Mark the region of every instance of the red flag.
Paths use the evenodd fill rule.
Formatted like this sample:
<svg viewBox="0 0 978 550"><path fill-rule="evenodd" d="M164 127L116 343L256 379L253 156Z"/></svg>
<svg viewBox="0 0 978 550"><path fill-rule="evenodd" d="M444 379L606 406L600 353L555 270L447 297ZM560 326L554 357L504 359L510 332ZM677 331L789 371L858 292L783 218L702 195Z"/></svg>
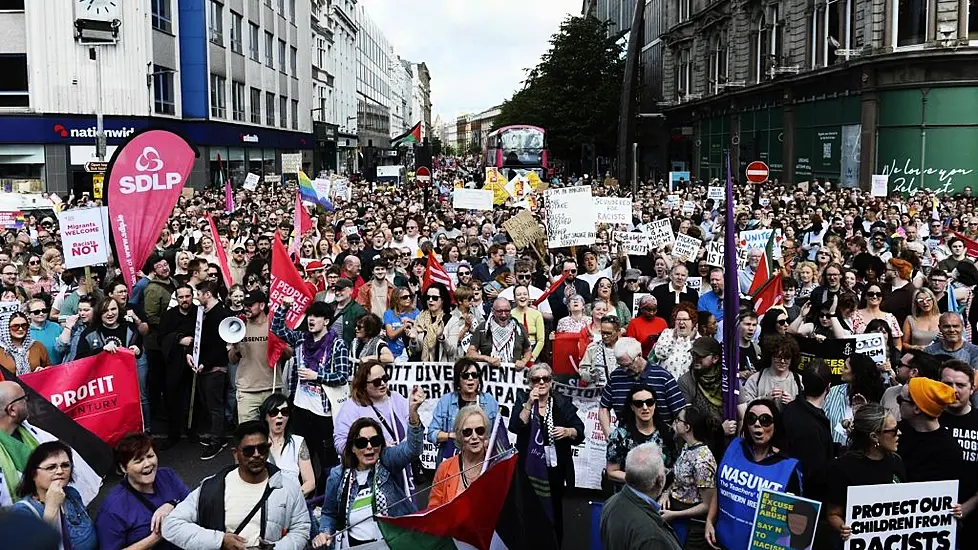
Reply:
<svg viewBox="0 0 978 550"><path fill-rule="evenodd" d="M542 294L539 298L534 301L534 306L537 306L547 299L548 297L564 283L568 275L564 273L545 291Z"/></svg>
<svg viewBox="0 0 978 550"><path fill-rule="evenodd" d="M143 431L143 424L135 356L124 347L115 353L102 352L93 356L22 375L20 379L78 424L112 446L126 434Z"/></svg>
<svg viewBox="0 0 978 550"><path fill-rule="evenodd" d="M579 366L591 341L591 334L589 330L585 329L577 333L555 333L553 343L553 374L577 375Z"/></svg>
<svg viewBox="0 0 978 550"><path fill-rule="evenodd" d="M455 290L454 283L442 265L437 260L433 253L429 253L427 266L423 276L422 288L427 289L433 283L443 283L452 293Z"/></svg>
<svg viewBox="0 0 978 550"><path fill-rule="evenodd" d="M295 237L288 250L290 255L297 255L301 246L302 236L308 231L313 230L313 223L311 218L302 203L301 194L297 192L294 208L294 219Z"/></svg>
<svg viewBox="0 0 978 550"><path fill-rule="evenodd" d="M114 236L117 259L127 286L131 289L137 279L136 272L140 270L154 250L162 229L180 196L198 153L197 149L181 136L167 130L149 129L131 135L125 145L118 148L110 161L107 177L108 213Z"/></svg>
<svg viewBox="0 0 978 550"><path fill-rule="evenodd" d="M270 317L274 315L275 311L280 305L284 297L289 296L293 297L295 302L287 315L286 324L289 328L295 329L301 322L305 311L312 302L314 297L291 260L277 232L276 231L272 251L271 280L269 287L268 305ZM273 334L269 324L268 343L268 359L270 368L274 368L286 346L285 342Z"/></svg>
<svg viewBox="0 0 978 550"><path fill-rule="evenodd" d="M770 309L783 303L783 297L782 274L779 272L759 288L756 293L752 294L754 302L755 313L762 315Z"/></svg>
<svg viewBox="0 0 978 550"><path fill-rule="evenodd" d="M978 258L978 242L971 239L956 231L951 230L950 232L964 243L966 247L966 256L972 258Z"/></svg>
<svg viewBox="0 0 978 550"><path fill-rule="evenodd" d="M760 288L766 284L775 272L776 268L774 264L773 249L776 231L772 231L765 247L763 250L761 260L753 279L748 294L753 296Z"/></svg>
<svg viewBox="0 0 978 550"><path fill-rule="evenodd" d="M226 251L219 236L217 228L212 216L209 213L205 215L208 221L212 239L215 245L215 253L219 261L220 266L225 283L228 288L233 285L236 281L232 281L231 274L227 258Z"/></svg>

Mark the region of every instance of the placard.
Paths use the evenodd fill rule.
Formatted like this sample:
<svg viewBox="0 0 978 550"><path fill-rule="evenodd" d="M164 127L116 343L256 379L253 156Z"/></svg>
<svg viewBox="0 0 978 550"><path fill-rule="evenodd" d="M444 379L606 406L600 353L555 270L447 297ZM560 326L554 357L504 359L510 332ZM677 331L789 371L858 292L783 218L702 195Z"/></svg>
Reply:
<svg viewBox="0 0 978 550"><path fill-rule="evenodd" d="M257 187L260 180L260 176L253 173L249 173L246 177L243 184L243 188L250 191L254 191Z"/></svg>
<svg viewBox="0 0 978 550"><path fill-rule="evenodd" d="M282 173L287 174L297 174L301 171L302 157L301 153L288 154L288 153L281 154Z"/></svg>
<svg viewBox="0 0 978 550"><path fill-rule="evenodd" d="M453 208L460 210L472 210L489 211L493 210L493 191L481 189L468 189L462 188L453 190Z"/></svg>
<svg viewBox="0 0 978 550"><path fill-rule="evenodd" d="M648 237L645 233L637 232L614 232L614 239L618 242L621 250L627 255L643 256L648 255L650 249Z"/></svg>
<svg viewBox="0 0 978 550"><path fill-rule="evenodd" d="M748 251L751 249L764 249L767 245L767 243L774 229L761 229L757 230L747 230L739 232L738 247ZM774 259L778 259L782 258L781 245L782 238L780 230L777 230L773 245L773 255Z"/></svg>
<svg viewBox="0 0 978 550"><path fill-rule="evenodd" d="M73 268L98 265L108 263L109 239L109 232L106 222L108 214L105 206L95 208L73 209L64 211L58 214L60 230L62 237L62 248L65 267Z"/></svg>
<svg viewBox="0 0 978 550"><path fill-rule="evenodd" d="M326 178L316 178L312 183L316 193L317 197L320 201L330 199L332 190L332 182Z"/></svg>
<svg viewBox="0 0 978 550"><path fill-rule="evenodd" d="M692 216L695 211L696 207L695 203L691 201L683 201L681 209L681 215L687 217Z"/></svg>
<svg viewBox="0 0 978 550"><path fill-rule="evenodd" d="M686 282L686 288L699 294L702 292L702 288L703 278L700 276L688 276Z"/></svg>
<svg viewBox="0 0 978 550"><path fill-rule="evenodd" d="M706 257L708 265L715 267L724 267L724 243L720 241L711 241L707 247L707 253Z"/></svg>
<svg viewBox="0 0 978 550"><path fill-rule="evenodd" d="M846 550L870 550L890 548L955 548L957 521L953 514L953 508L958 499L958 480L944 481L855 486L848 487L845 513L846 523L852 530L852 535L845 544Z"/></svg>
<svg viewBox="0 0 978 550"><path fill-rule="evenodd" d="M678 258L684 257L690 261L696 261L702 244L702 240L681 233L676 236L674 245L672 251L672 256Z"/></svg>
<svg viewBox="0 0 978 550"><path fill-rule="evenodd" d="M883 175L873 174L872 176L871 191L871 196L878 197L886 197L888 193L888 175Z"/></svg>
<svg viewBox="0 0 978 550"><path fill-rule="evenodd" d="M670 194L666 196L665 202L666 206L671 210L680 206L681 200L680 196L677 194Z"/></svg>
<svg viewBox="0 0 978 550"><path fill-rule="evenodd" d="M646 224L646 232L648 236L649 245L651 249L657 249L663 246L671 246L675 240L671 223L670 218L662 218Z"/></svg>
<svg viewBox="0 0 978 550"><path fill-rule="evenodd" d="M530 211L525 210L505 221L502 225L519 250L533 245L536 242L544 237L543 231L536 219Z"/></svg>
<svg viewBox="0 0 978 550"><path fill-rule="evenodd" d="M554 382L552 391L570 398L577 410L577 414L585 428L585 438L584 443L572 447L575 478L575 486L579 488L600 490L602 479L607 462L607 442L602 429L598 414L603 387L593 387L578 388ZM611 426L613 430L616 426L617 420L616 416L612 410L611 415Z"/></svg>
<svg viewBox="0 0 978 550"><path fill-rule="evenodd" d="M820 502L781 492L762 489L759 492L751 534L749 550L790 550L812 548L821 507Z"/></svg>
<svg viewBox="0 0 978 550"><path fill-rule="evenodd" d="M623 224L632 224L632 202L630 198L607 197L594 197L595 208L596 212L596 219L598 223Z"/></svg>
<svg viewBox="0 0 978 550"><path fill-rule="evenodd" d="M596 240L595 226L596 220L594 204L590 186L579 186L577 187L548 189L545 193L547 201L548 215L547 219L548 241L549 248L558 248L593 244Z"/></svg>
<svg viewBox="0 0 978 550"><path fill-rule="evenodd" d="M725 191L724 187L720 186L710 186L708 189L707 198L716 201L720 201L725 199Z"/></svg>

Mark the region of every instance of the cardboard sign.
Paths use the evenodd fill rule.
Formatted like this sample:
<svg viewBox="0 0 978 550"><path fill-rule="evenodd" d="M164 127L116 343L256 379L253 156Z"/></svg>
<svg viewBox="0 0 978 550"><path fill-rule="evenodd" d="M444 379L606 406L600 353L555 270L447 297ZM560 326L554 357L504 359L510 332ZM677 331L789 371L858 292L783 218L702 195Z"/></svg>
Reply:
<svg viewBox="0 0 978 550"><path fill-rule="evenodd" d="M798 548L810 548L813 543L821 506L820 502L799 497L789 494L762 488L759 492L748 550L792 550Z"/></svg>
<svg viewBox="0 0 978 550"><path fill-rule="evenodd" d="M681 233L676 236L675 243L672 250L672 256L678 258L684 257L688 260L693 261L697 259L702 242L702 240Z"/></svg>
<svg viewBox="0 0 978 550"><path fill-rule="evenodd" d="M281 155L282 173L287 174L296 174L301 171L302 157L301 153L290 154L284 153Z"/></svg>
<svg viewBox="0 0 978 550"><path fill-rule="evenodd" d="M720 186L710 186L708 189L707 198L715 201L719 201L724 200L725 196L725 191L724 187Z"/></svg>
<svg viewBox="0 0 978 550"><path fill-rule="evenodd" d="M452 194L453 200L453 208L460 210L470 210L489 211L493 210L493 191L481 189L468 189L463 188L459 189L455 189Z"/></svg>
<svg viewBox="0 0 978 550"><path fill-rule="evenodd" d="M598 412L603 387L593 387L578 388L554 382L552 391L570 398L577 410L577 414L585 426L585 439L583 443L572 448L576 488L601 489L601 483L607 461L607 442L601 427ZM617 417L612 410L611 415L611 426L613 430L617 423Z"/></svg>
<svg viewBox="0 0 978 550"><path fill-rule="evenodd" d="M711 241L707 248L707 264L714 267L724 267L724 243L719 241Z"/></svg>
<svg viewBox="0 0 978 550"><path fill-rule="evenodd" d="M648 236L649 245L651 249L657 249L663 246L671 246L675 240L670 219L666 218L662 218L654 221L646 225Z"/></svg>
<svg viewBox="0 0 978 550"><path fill-rule="evenodd" d="M525 210L503 223L503 228L509 235L518 249L522 249L532 245L536 242L544 237L543 231L536 219L530 211Z"/></svg>
<svg viewBox="0 0 978 550"><path fill-rule="evenodd" d="M253 173L249 173L246 177L243 184L243 188L250 191L254 191L257 187L261 177Z"/></svg>
<svg viewBox="0 0 978 550"><path fill-rule="evenodd" d="M549 189L545 193L548 211L547 226L548 248L558 248L593 244L596 240L595 226L596 220L594 204L590 185L577 187Z"/></svg>
<svg viewBox="0 0 978 550"><path fill-rule="evenodd" d="M108 263L109 239L109 234L106 221L108 214L106 207L74 209L61 212L58 216L62 239L64 263L66 268L74 268Z"/></svg>
<svg viewBox="0 0 978 550"><path fill-rule="evenodd" d="M886 197L888 193L888 175L882 175L874 174L872 176L871 191L871 196L876 197Z"/></svg>
<svg viewBox="0 0 978 550"><path fill-rule="evenodd" d="M956 548L956 529L958 522L953 515L954 504L958 502L958 480L857 486L848 487L845 513L846 523L852 530L852 535L845 545L846 550L866 550L893 547Z"/></svg>
<svg viewBox="0 0 978 550"><path fill-rule="evenodd" d="M632 201L628 198L606 197L594 197L597 223L624 224L632 224Z"/></svg>
<svg viewBox="0 0 978 550"><path fill-rule="evenodd" d="M614 232L614 239L618 242L621 249L626 255L644 256L649 254L650 249L648 236L640 232Z"/></svg>

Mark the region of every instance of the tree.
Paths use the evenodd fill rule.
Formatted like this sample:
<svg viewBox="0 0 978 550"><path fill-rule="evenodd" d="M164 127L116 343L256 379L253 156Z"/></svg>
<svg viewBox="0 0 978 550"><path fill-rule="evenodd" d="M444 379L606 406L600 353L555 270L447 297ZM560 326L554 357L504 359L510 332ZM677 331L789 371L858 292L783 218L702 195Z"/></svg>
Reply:
<svg viewBox="0 0 978 550"><path fill-rule="evenodd" d="M442 140L438 137L433 137L430 141L431 147L431 151L433 156L442 156L443 147Z"/></svg>
<svg viewBox="0 0 978 550"><path fill-rule="evenodd" d="M596 155L614 156L616 149L620 99L625 63L622 44L608 33L608 25L592 17L570 16L561 23L559 31L551 37L549 51L543 55L538 65L529 71L523 87L502 105L500 114L494 119L496 128L513 124L527 124L539 126L546 130L552 157L563 159L573 166L577 166L582 144L594 143Z"/></svg>
<svg viewBox="0 0 978 550"><path fill-rule="evenodd" d="M443 154L446 156L454 156L456 155L456 151L454 146L451 143L444 145L443 150Z"/></svg>
<svg viewBox="0 0 978 550"><path fill-rule="evenodd" d="M482 153L482 148L478 141L478 140L473 139L470 143L466 152L467 154L472 155L478 155Z"/></svg>

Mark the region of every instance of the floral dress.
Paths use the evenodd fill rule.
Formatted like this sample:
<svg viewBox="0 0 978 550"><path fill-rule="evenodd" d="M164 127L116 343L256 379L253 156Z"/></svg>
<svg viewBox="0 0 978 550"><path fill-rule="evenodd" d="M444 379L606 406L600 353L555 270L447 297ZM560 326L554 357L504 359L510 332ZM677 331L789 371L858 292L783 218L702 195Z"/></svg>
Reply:
<svg viewBox="0 0 978 550"><path fill-rule="evenodd" d="M654 346L652 355L649 359L656 362L671 373L677 380L689 370L692 360L692 356L690 352L692 344L697 334L693 332L691 336L685 338L677 335L674 329L666 329L660 335Z"/></svg>
<svg viewBox="0 0 978 550"><path fill-rule="evenodd" d="M669 496L674 499L685 504L694 505L702 501L699 493L700 489L715 489L717 465L715 458L707 445L703 443L684 446L675 462L674 471L674 482Z"/></svg>
<svg viewBox="0 0 978 550"><path fill-rule="evenodd" d="M874 318L864 314L861 310L856 310L852 320L852 328L854 333L859 334L863 334L867 326ZM890 328L893 338L902 338L903 334L902 327L893 314L888 312L883 312L883 319Z"/></svg>
<svg viewBox="0 0 978 550"><path fill-rule="evenodd" d="M666 468L671 468L675 458L675 453L671 446L665 444L658 430L647 436L637 433L638 437L634 439L628 429L623 427L617 427L611 434L608 439L606 455L608 464L616 464L624 471L626 457L629 451L639 445L653 441L660 448Z"/></svg>

